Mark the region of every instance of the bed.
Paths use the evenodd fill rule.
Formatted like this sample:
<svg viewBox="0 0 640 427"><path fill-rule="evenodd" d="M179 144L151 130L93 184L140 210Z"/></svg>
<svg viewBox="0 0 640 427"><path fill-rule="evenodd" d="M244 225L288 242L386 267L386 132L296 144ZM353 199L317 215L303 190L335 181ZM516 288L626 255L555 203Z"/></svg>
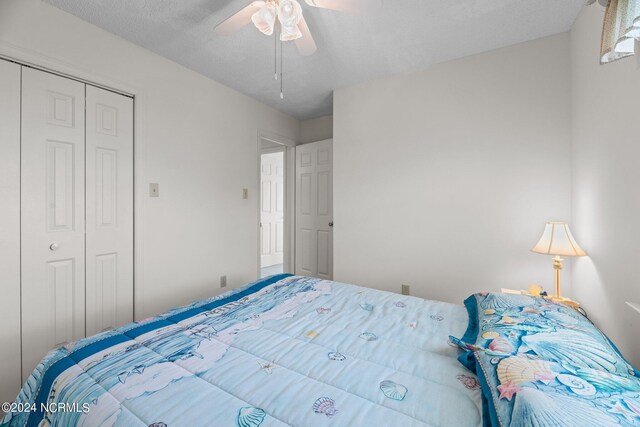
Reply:
<svg viewBox="0 0 640 427"><path fill-rule="evenodd" d="M449 335L462 336L468 326L468 314L463 306L427 300L313 278L279 274L214 298L170 311L162 315L78 341L50 352L32 373L1 424L15 426L73 425L96 426L264 426L482 426L482 400L479 379L456 359L462 351L448 344Z"/></svg>
<svg viewBox="0 0 640 427"><path fill-rule="evenodd" d="M536 426L640 426L640 373L625 360L608 338L581 314L571 308L540 297L479 292L466 299L464 307L324 280L285 274L267 278L228 293L50 351L33 372L0 425L5 426L237 426L241 427L296 426Z"/></svg>

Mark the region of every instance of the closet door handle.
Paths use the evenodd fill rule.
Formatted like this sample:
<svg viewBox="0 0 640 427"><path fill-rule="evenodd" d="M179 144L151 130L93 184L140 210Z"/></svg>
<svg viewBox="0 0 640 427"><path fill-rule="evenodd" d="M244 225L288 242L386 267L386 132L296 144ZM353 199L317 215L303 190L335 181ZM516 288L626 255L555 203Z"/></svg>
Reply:
<svg viewBox="0 0 640 427"><path fill-rule="evenodd" d="M52 243L49 247L50 250L53 251L57 251L60 247L59 243Z"/></svg>

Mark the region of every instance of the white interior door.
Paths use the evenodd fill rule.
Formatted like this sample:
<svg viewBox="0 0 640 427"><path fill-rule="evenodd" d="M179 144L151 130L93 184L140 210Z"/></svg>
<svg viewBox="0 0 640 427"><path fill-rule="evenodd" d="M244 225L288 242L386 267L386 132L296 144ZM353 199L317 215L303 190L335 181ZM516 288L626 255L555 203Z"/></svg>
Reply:
<svg viewBox="0 0 640 427"><path fill-rule="evenodd" d="M85 84L29 68L23 67L22 77L21 166L21 215L22 331L23 379L30 374L42 357L58 344L79 339L85 336L85 146Z"/></svg>
<svg viewBox="0 0 640 427"><path fill-rule="evenodd" d="M10 402L14 400L22 385L20 367L20 220L20 92L21 66L0 59L0 265L0 292L2 304L0 311L0 379L0 402Z"/></svg>
<svg viewBox="0 0 640 427"><path fill-rule="evenodd" d="M87 335L92 335L107 329L111 329L133 322L133 100L125 96L88 85L86 89L86 296L86 319Z"/></svg>
<svg viewBox="0 0 640 427"><path fill-rule="evenodd" d="M284 260L284 196L285 192L284 181L284 151L261 154L261 267L266 267L278 264L283 264Z"/></svg>
<svg viewBox="0 0 640 427"><path fill-rule="evenodd" d="M333 205L332 182L332 140L327 140L296 146L296 222L295 269L297 274L328 279L333 279Z"/></svg>

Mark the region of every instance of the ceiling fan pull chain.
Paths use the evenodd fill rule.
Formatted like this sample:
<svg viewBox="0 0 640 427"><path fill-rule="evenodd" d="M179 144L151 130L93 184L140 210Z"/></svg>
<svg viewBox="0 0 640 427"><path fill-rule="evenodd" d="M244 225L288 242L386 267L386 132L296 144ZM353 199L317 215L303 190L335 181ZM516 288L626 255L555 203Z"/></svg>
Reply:
<svg viewBox="0 0 640 427"><path fill-rule="evenodd" d="M280 41L280 90L280 98L284 100L283 87L283 52L282 48L284 42Z"/></svg>
<svg viewBox="0 0 640 427"><path fill-rule="evenodd" d="M274 29L274 80L278 81L277 64L277 50L278 32Z"/></svg>

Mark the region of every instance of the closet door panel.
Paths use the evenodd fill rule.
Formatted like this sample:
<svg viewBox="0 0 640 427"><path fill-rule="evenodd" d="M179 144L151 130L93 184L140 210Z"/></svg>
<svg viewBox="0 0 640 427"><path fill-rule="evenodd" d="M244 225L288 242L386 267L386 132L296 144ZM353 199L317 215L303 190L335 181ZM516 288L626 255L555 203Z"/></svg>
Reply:
<svg viewBox="0 0 640 427"><path fill-rule="evenodd" d="M22 371L24 380L48 351L61 344L85 337L85 95L85 84L48 73L23 67L22 76L21 202L22 306Z"/></svg>
<svg viewBox="0 0 640 427"><path fill-rule="evenodd" d="M86 269L87 335L93 334L133 322L133 100L122 95L87 85L86 138Z"/></svg>
<svg viewBox="0 0 640 427"><path fill-rule="evenodd" d="M21 66L0 59L0 294L2 298L2 307L0 311L0 390L0 402L9 402L14 400L21 387L20 357L20 90Z"/></svg>

